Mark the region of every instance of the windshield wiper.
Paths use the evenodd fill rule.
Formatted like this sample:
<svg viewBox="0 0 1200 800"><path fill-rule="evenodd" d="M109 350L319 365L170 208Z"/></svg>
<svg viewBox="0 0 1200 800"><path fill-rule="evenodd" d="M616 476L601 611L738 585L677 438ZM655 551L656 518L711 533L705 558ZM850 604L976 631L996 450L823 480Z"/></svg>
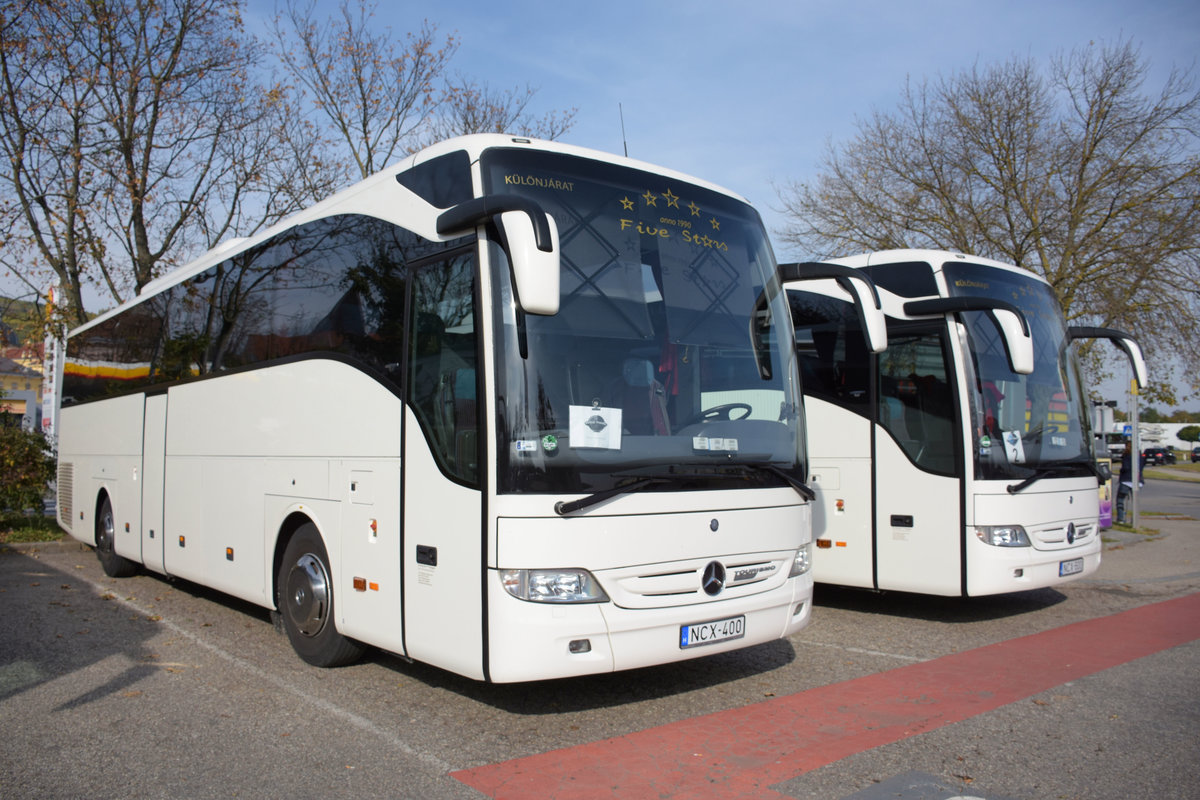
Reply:
<svg viewBox="0 0 1200 800"><path fill-rule="evenodd" d="M783 479L792 488L804 498L809 501L815 501L816 497L815 491L805 483L795 478L779 467L769 463L757 462L749 462L739 465L769 472Z"/></svg>
<svg viewBox="0 0 1200 800"><path fill-rule="evenodd" d="M555 503L554 510L556 514L563 516L597 504L621 494L637 492L651 485L668 482L671 478L660 476L646 476L612 488L595 493L573 501L559 501Z"/></svg>
<svg viewBox="0 0 1200 800"><path fill-rule="evenodd" d="M598 504L618 495L635 493L654 485L698 479L708 480L722 475L731 476L730 469L741 468L743 476L746 469L765 471L783 479L788 485L809 501L815 500L815 492L803 482L799 481L777 466L768 463L748 462L721 466L713 471L701 469L694 471L642 476L617 486L591 494L573 501L557 501L554 506L555 513L564 516Z"/></svg>
<svg viewBox="0 0 1200 800"><path fill-rule="evenodd" d="M1007 489L1008 493L1013 494L1019 493L1040 480L1060 474L1066 471L1072 471L1072 468L1078 467L1088 471L1103 481L1098 467L1092 462L1069 462L1045 467L1035 470L1034 474L1015 484L1009 485Z"/></svg>

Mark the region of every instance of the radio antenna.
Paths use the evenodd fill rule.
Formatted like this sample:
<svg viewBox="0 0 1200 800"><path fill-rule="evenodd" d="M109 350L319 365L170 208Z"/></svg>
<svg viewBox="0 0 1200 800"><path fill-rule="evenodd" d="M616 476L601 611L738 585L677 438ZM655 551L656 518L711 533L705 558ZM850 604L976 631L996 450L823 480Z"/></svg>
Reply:
<svg viewBox="0 0 1200 800"><path fill-rule="evenodd" d="M624 155L628 158L628 149L625 130L622 104L618 103L623 144L624 150Z"/></svg>

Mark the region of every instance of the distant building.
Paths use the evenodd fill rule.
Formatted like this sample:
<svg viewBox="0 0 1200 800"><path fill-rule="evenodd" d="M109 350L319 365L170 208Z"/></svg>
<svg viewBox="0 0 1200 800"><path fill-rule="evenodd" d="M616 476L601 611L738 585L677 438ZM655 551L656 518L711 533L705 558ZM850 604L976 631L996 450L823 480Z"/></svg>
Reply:
<svg viewBox="0 0 1200 800"><path fill-rule="evenodd" d="M0 356L0 415L8 424L19 424L27 430L40 430L41 424L42 387L43 380L41 373L11 358Z"/></svg>

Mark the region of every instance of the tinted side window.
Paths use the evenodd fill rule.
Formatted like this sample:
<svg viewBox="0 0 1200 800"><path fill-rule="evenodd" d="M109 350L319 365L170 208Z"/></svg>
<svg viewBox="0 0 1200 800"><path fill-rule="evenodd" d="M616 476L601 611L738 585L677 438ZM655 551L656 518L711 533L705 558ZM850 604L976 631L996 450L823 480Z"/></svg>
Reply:
<svg viewBox="0 0 1200 800"><path fill-rule="evenodd" d="M445 472L469 485L476 485L478 478L478 448L477 347L474 293L474 261L472 251L448 259L425 265L414 271L409 362L409 399L430 447Z"/></svg>
<svg viewBox="0 0 1200 800"><path fill-rule="evenodd" d="M473 198L470 173L470 162L466 151L456 151L425 162L397 175L398 182L415 193L427 202L439 208L448 208Z"/></svg>
<svg viewBox="0 0 1200 800"><path fill-rule="evenodd" d="M259 246L236 255L69 340L63 380L64 403L96 399L156 385L264 364L278 359L319 352L338 354L360 364L400 391L405 329L406 263L448 244L429 242L389 223L365 216L342 216L315 221L289 230Z"/></svg>
<svg viewBox="0 0 1200 800"><path fill-rule="evenodd" d="M871 355L868 351L857 314L851 302L804 291L788 290L788 299L795 331L795 341L804 393L844 406L868 417Z"/></svg>
<svg viewBox="0 0 1200 800"><path fill-rule="evenodd" d="M923 469L940 474L956 474L956 464L954 397L941 332L912 332L896 331L889 319L889 348L879 355L878 420L917 465Z"/></svg>

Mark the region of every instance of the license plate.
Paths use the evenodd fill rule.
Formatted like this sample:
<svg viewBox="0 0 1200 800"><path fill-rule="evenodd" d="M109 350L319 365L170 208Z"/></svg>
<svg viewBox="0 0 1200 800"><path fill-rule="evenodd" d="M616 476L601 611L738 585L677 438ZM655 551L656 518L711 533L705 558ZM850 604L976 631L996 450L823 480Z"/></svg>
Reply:
<svg viewBox="0 0 1200 800"><path fill-rule="evenodd" d="M701 646L734 639L741 638L745 635L745 620L744 615L724 619L681 626L680 637L680 648L684 649Z"/></svg>
<svg viewBox="0 0 1200 800"><path fill-rule="evenodd" d="M1059 576L1066 576L1082 573L1084 569L1084 562L1082 558L1077 558L1071 560L1060 562Z"/></svg>

